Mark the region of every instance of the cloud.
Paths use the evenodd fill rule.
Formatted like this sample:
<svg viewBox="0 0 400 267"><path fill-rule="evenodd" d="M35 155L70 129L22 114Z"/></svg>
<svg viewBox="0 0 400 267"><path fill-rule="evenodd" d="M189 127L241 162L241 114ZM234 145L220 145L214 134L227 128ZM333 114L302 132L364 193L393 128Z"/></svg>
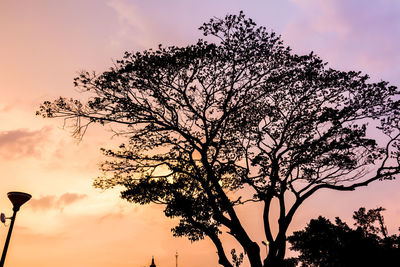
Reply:
<svg viewBox="0 0 400 267"><path fill-rule="evenodd" d="M160 1L156 4L158 8L154 8L155 3L151 4L147 1L111 0L107 0L106 4L110 7L117 19L118 27L110 37L109 46L114 49L131 51L134 50L139 51L151 48L156 49L161 42L164 46L186 44L188 40L195 36L194 41L199 37L199 33L196 29L203 23L202 19L197 23L198 18L191 16L186 13L187 9L200 8L180 1ZM169 11L171 8L176 11L172 17ZM204 4L199 6L204 9Z"/></svg>
<svg viewBox="0 0 400 267"><path fill-rule="evenodd" d="M100 223L101 223L108 220L122 219L125 215L124 215L123 211L120 210L119 212L110 212L104 215L97 219L97 222Z"/></svg>
<svg viewBox="0 0 400 267"><path fill-rule="evenodd" d="M316 32L317 33L332 33L337 34L343 36L349 33L350 27L346 18L342 16L341 7L335 2L328 0L322 2L313 0L304 0L306 1L293 0L294 3L299 6L302 13L304 17L301 17L302 24L308 28L307 30Z"/></svg>
<svg viewBox="0 0 400 267"><path fill-rule="evenodd" d="M32 208L34 210L47 210L53 208L56 198L54 195L47 195L49 196L44 196L37 199L31 199L29 203L28 203Z"/></svg>
<svg viewBox="0 0 400 267"><path fill-rule="evenodd" d="M61 195L58 199L56 203L56 206L60 207L61 206L66 206L78 201L87 197L87 195L85 194L67 193L64 193L66 194Z"/></svg>
<svg viewBox="0 0 400 267"><path fill-rule="evenodd" d="M21 129L6 131L0 131L0 157L7 159L17 159L25 157L40 157L43 147L48 140L51 131L51 127L44 127L41 129L36 131L32 131L28 129Z"/></svg>
<svg viewBox="0 0 400 267"><path fill-rule="evenodd" d="M149 45L150 31L146 22L137 6L124 0L111 0L106 3L111 7L116 14L118 19L119 24L119 28L117 32L112 36L110 41L110 45L114 47L120 47L125 45L123 44L130 44L134 43L143 48L147 47Z"/></svg>
<svg viewBox="0 0 400 267"><path fill-rule="evenodd" d="M39 198L30 200L29 205L30 203L30 205L34 211L41 210L45 211L46 210L54 209L58 209L62 210L67 206L72 204L78 201L86 198L87 196L86 194L68 193L66 193L58 197L54 195L51 195L43 196Z"/></svg>
<svg viewBox="0 0 400 267"><path fill-rule="evenodd" d="M112 7L117 14L120 21L127 24L132 27L142 31L146 28L143 20L140 15L140 14L135 6L131 4L127 3L127 1L121 0L112 0L108 2L108 6Z"/></svg>
<svg viewBox="0 0 400 267"><path fill-rule="evenodd" d="M303 53L307 53L312 50L316 51L336 67L348 69L360 68L364 71L374 74L375 78L381 78L393 80L397 80L397 74L400 70L399 64L400 58L398 51L400 44L400 3L396 0L388 0L366 1L362 0L346 1L328 0L324 1L310 0L291 0L299 9L299 13L286 28L285 35L295 50L299 50Z"/></svg>
<svg viewBox="0 0 400 267"><path fill-rule="evenodd" d="M9 104L4 104L0 103L0 112L7 112L11 110L12 110L13 106L14 105L12 105L8 103Z"/></svg>

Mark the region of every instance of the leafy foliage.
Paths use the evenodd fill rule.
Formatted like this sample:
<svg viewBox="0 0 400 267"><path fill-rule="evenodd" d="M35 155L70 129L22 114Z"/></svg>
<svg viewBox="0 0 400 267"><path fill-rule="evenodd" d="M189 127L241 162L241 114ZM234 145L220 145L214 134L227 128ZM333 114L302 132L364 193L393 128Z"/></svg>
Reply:
<svg viewBox="0 0 400 267"><path fill-rule="evenodd" d="M300 251L300 255L296 260L304 266L396 266L400 259L400 235L387 236L387 231L381 214L382 208L372 209L365 213L365 208L360 208L354 215L356 229L351 228L337 217L334 224L327 219L321 216L317 219L312 219L304 230L299 231L288 237L288 241L292 244L291 250Z"/></svg>
<svg viewBox="0 0 400 267"><path fill-rule="evenodd" d="M105 174L94 182L95 186L104 189L119 185L123 187L121 197L134 203L145 204L153 203L165 205L165 216L180 218L180 222L172 231L177 236L186 236L193 241L208 237L215 243L221 265L231 266L220 239L221 227L225 227L243 248L252 266L274 264L284 259L286 231L300 204L319 189L352 190L376 180L392 179L400 172L398 90L386 82L368 83L368 76L355 71L345 72L332 69L315 54L297 55L284 45L279 36L260 27L242 14L228 15L223 19L214 19L200 27L206 37L211 37L216 42L210 43L201 39L195 44L184 47L165 47L133 53L128 52L111 69L100 74L83 72L74 80L76 86L92 95L87 103L61 97L53 102L45 101L37 113L49 118L63 117L77 136L82 136L91 123L120 125L118 133L128 140L117 149L103 149L104 154L111 159L101 166ZM265 237L270 245L268 258L261 261L259 245L248 235L236 213L235 206L258 201L265 207L263 213ZM280 210L278 235L273 235L269 215L273 198L278 200ZM381 145L368 135L370 121L372 125L381 124L375 130L386 136ZM287 203L288 194L295 198L294 203Z"/></svg>

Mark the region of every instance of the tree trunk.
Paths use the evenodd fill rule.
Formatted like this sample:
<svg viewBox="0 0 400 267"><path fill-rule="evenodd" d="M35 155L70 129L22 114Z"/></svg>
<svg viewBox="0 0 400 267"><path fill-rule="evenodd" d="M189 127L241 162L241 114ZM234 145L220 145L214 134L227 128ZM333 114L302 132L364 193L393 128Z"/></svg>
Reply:
<svg viewBox="0 0 400 267"><path fill-rule="evenodd" d="M260 255L260 249L257 243L252 242L251 246L249 246L250 248L246 251L248 258L250 262L251 267L263 267Z"/></svg>
<svg viewBox="0 0 400 267"><path fill-rule="evenodd" d="M282 266L286 250L286 237L284 234L280 234L275 241L271 244L270 244L268 256L267 257L264 261L264 267L269 267Z"/></svg>

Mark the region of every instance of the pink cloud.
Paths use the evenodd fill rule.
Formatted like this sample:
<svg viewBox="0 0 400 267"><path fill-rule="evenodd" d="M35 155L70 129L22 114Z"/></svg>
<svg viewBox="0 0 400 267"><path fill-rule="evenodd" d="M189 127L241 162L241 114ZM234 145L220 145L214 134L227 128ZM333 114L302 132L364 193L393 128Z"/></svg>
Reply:
<svg viewBox="0 0 400 267"><path fill-rule="evenodd" d="M87 197L87 195L85 194L67 193L65 193L59 197L56 203L56 206L60 207L61 206L66 206L83 199Z"/></svg>
<svg viewBox="0 0 400 267"><path fill-rule="evenodd" d="M13 106L14 105L12 105L8 103L9 104L4 104L0 103L0 112L7 112L11 110L12 110Z"/></svg>
<svg viewBox="0 0 400 267"><path fill-rule="evenodd" d="M62 210L67 206L72 204L78 201L86 198L88 196L85 194L69 193L65 193L59 197L52 195L43 196L39 198L33 198L29 203L32 208L34 211L41 210L59 209Z"/></svg>
<svg viewBox="0 0 400 267"><path fill-rule="evenodd" d="M45 144L48 140L51 131L51 127L44 127L41 129L36 131L32 131L28 129L21 129L6 131L0 131L0 157L7 159L17 159L25 157L40 157L42 149Z"/></svg>
<svg viewBox="0 0 400 267"><path fill-rule="evenodd" d="M44 196L37 199L31 199L29 203L28 203L32 208L34 211L39 210L46 210L51 209L54 205L56 197L53 195L47 195L49 196Z"/></svg>

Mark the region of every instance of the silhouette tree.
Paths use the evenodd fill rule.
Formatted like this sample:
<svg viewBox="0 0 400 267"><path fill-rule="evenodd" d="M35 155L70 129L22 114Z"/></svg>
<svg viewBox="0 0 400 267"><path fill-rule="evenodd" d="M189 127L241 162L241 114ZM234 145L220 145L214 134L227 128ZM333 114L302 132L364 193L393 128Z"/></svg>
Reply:
<svg viewBox="0 0 400 267"><path fill-rule="evenodd" d="M368 83L368 76L354 71L347 72L331 69L318 57L312 53L300 56L292 53L276 34L256 25L241 13L237 15L228 15L223 19L214 18L200 28L211 43L201 39L195 44L184 47L162 47L134 53L127 52L111 69L100 74L83 72L75 80L75 86L92 94L87 103L62 97L52 102L45 101L36 114L51 118L64 118L76 136L81 137L90 124L119 124L118 133L128 140L117 149L103 149L105 155L111 159L102 165L104 176L97 178L94 185L99 188L108 188L119 185L125 188L121 193L121 197L133 203L145 204L154 203L165 205L165 216L180 218L180 222L173 230L174 236L187 236L192 242L208 236L216 246L221 266L232 266L220 237L222 226L239 242L252 266L277 266L284 258L286 246L286 233L294 214L304 201L320 189L350 191L377 180L392 179L399 173L399 132L398 89L386 82ZM265 239L269 244L268 258L261 259L259 246L244 228L235 207L257 202L263 205L262 217L264 222ZM274 198L278 202L279 217L276 222L269 217ZM275 234L270 227L278 222L279 228ZM374 133L369 136L366 131L373 128Z"/></svg>
<svg viewBox="0 0 400 267"><path fill-rule="evenodd" d="M303 266L397 266L400 261L400 235L396 235L388 236L386 228L383 222L383 217L381 214L382 208L372 209L365 213L365 208L360 208L353 217L356 221L356 229L351 228L337 217L334 225L327 219L321 216L316 219L312 219L304 230L299 231L288 237L288 240L291 245L291 250L299 251L300 255L296 258L292 258Z"/></svg>

